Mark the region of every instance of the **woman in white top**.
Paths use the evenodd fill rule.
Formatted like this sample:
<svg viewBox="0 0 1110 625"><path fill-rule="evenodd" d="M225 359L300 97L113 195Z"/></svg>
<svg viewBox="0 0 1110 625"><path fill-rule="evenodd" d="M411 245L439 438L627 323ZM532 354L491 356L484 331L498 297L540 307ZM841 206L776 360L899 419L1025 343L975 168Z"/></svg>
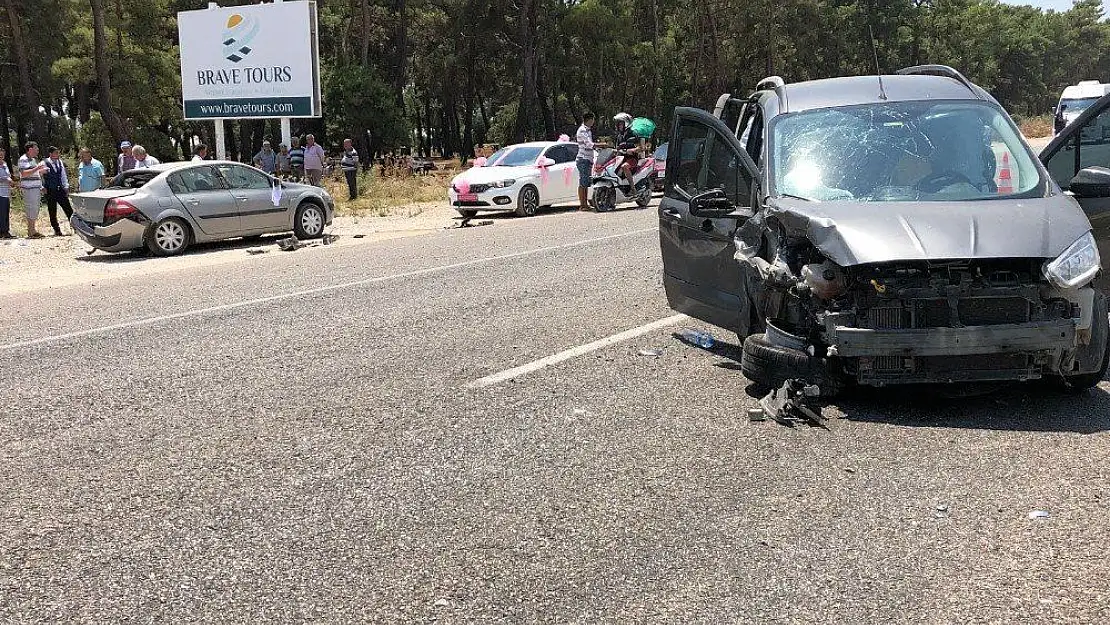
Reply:
<svg viewBox="0 0 1110 625"><path fill-rule="evenodd" d="M145 168L160 164L160 161L154 157L149 155L143 146L139 145L134 145L132 151L133 156L136 160L135 167L136 169Z"/></svg>

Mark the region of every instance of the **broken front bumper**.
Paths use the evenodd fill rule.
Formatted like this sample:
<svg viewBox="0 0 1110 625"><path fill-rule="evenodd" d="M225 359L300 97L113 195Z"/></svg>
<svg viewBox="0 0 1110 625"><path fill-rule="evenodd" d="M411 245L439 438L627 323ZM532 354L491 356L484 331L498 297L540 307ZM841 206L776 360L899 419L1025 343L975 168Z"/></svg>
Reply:
<svg viewBox="0 0 1110 625"><path fill-rule="evenodd" d="M828 354L840 357L847 371L860 384L883 386L890 384L1013 381L1033 380L1053 372L1070 369L1081 343L1077 319L1056 319L1036 322L954 328L895 329L867 329L830 324L826 329L832 340Z"/></svg>
<svg viewBox="0 0 1110 625"><path fill-rule="evenodd" d="M842 357L877 356L960 356L984 354L1042 351L1075 348L1077 325L1073 319L1059 319L1049 321L1002 325L955 328L895 329L873 329L833 326L831 332L836 353Z"/></svg>

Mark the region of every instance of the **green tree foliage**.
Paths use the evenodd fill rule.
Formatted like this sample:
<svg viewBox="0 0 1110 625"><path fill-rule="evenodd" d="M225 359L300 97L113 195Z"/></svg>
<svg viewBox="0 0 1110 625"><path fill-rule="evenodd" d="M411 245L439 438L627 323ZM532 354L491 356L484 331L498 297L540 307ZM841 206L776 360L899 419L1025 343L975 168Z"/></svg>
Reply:
<svg viewBox="0 0 1110 625"><path fill-rule="evenodd" d="M294 121L294 133L314 132L326 147L352 136L364 155L406 148L425 153L469 155L473 144L551 137L573 132L580 112L589 108L599 115L604 135L609 118L619 110L654 118L665 135L675 105L710 106L721 92L745 93L762 77L777 74L790 81L875 72L875 55L884 73L918 63L949 63L992 92L1013 114L1046 114L1064 86L1086 79L1110 80L1110 25L1103 21L1101 0L1078 0L1069 11L1055 12L985 0L352 0L318 4L324 87L324 119ZM163 160L186 157L195 141L212 142L213 124L184 122L181 111L176 12L204 8L208 0L59 0L49 4L0 0L0 146L32 139L71 148L82 141L95 147L100 158L112 160L118 134L142 143ZM228 123L231 154L244 158L277 133L276 121ZM103 62L110 84L110 108L100 101L93 12L98 5L103 13Z"/></svg>

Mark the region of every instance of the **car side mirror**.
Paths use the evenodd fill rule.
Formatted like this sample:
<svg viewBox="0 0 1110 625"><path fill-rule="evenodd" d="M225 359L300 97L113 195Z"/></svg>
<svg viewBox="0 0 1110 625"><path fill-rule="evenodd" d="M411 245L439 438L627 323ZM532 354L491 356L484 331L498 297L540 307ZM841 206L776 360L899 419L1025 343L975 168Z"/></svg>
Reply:
<svg viewBox="0 0 1110 625"><path fill-rule="evenodd" d="M689 210L691 216L705 218L730 218L741 219L751 215L746 211L738 211L722 189L714 189L697 195L691 198Z"/></svg>
<svg viewBox="0 0 1110 625"><path fill-rule="evenodd" d="M1085 198L1110 198L1110 169L1102 167L1090 167L1080 170L1077 174L1069 183L1069 190L1078 197Z"/></svg>

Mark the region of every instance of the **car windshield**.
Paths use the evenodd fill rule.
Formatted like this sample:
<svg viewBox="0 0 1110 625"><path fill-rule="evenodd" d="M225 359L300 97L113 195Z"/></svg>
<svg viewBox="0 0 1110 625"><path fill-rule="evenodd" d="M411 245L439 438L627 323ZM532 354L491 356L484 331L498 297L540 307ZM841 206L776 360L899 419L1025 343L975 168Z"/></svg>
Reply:
<svg viewBox="0 0 1110 625"><path fill-rule="evenodd" d="M654 159L659 160L666 160L668 151L668 143L664 143L657 148L653 156Z"/></svg>
<svg viewBox="0 0 1110 625"><path fill-rule="evenodd" d="M543 149L542 147L506 147L496 152L487 159L487 166L505 166L505 167L534 165L536 161Z"/></svg>
<svg viewBox="0 0 1110 625"><path fill-rule="evenodd" d="M1066 107L1066 112L1069 114L1076 114L1080 113L1088 108L1098 101L1099 98L1083 98L1079 99L1065 99L1061 100L1061 108Z"/></svg>
<svg viewBox="0 0 1110 625"><path fill-rule="evenodd" d="M774 121L771 130L772 186L775 193L819 201L891 202L896 201L960 201L986 199L1027 193L1043 185L1040 171L1034 164L1013 123L997 107L978 101L919 102L915 101L830 108L785 115Z"/></svg>

